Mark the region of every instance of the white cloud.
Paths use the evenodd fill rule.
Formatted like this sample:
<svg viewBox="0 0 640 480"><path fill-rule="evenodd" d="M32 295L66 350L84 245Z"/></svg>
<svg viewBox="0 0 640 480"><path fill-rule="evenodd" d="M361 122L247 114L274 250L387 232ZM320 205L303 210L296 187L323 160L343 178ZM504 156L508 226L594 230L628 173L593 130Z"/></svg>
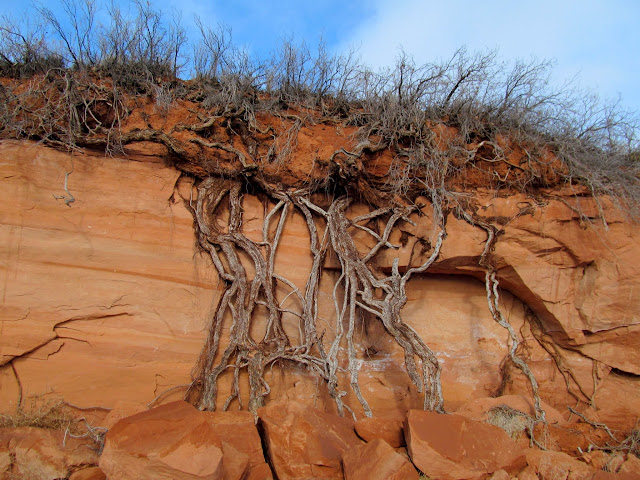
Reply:
<svg viewBox="0 0 640 480"><path fill-rule="evenodd" d="M358 44L364 62L372 66L388 66L394 63L401 47L419 63L450 57L457 48L464 45L471 51L498 48L502 59L524 58L557 59L556 80L559 82L580 73L582 85L597 89L605 96L609 97L621 92L626 103L633 108L640 108L640 93L637 88L637 73L640 68L640 57L635 50L640 43L636 20L640 15L640 2L617 0L606 2L595 0L544 0L530 1L496 0L474 1L468 0L432 1L409 0L401 2L377 1L374 15L356 29L344 40L342 48Z"/></svg>

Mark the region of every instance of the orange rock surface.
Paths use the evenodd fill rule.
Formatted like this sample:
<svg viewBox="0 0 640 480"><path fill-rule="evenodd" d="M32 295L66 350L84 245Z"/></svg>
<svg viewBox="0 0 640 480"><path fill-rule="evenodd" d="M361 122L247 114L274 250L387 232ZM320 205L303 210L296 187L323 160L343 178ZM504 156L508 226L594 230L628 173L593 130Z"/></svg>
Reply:
<svg viewBox="0 0 640 480"><path fill-rule="evenodd" d="M410 457L413 463L429 477L446 480L467 479L478 480L500 470L504 470L513 474L518 472L525 467L525 454L510 437L500 428L460 416L413 410L407 416L405 428L405 436Z"/></svg>
<svg viewBox="0 0 640 480"><path fill-rule="evenodd" d="M0 310L0 408L8 412L31 396L59 398L79 407L113 407L119 400L141 404L182 398L204 341L208 317L221 291L214 269L195 246L192 216L184 205L195 195L189 180L162 162L162 152L143 143L129 146L131 158L105 157L102 153L67 154L31 143L4 140L0 144L2 189L0 207L0 281L3 289ZM478 214L504 228L493 253L502 287L500 306L524 342L518 352L526 357L538 380L543 400L569 419L567 408L578 400L594 406L584 413L617 428L631 428L640 414L640 297L640 229L616 210L606 198L601 200L607 227L600 220L597 202L564 189L552 192L539 201L520 195L497 197L477 189ZM508 336L488 312L483 272L478 266L486 233L450 215L441 257L428 272L409 281L403 317L436 353L443 367L442 379L446 410L454 410L472 399L505 394L530 395L528 380L506 362ZM375 415L400 414L421 406L421 399L405 373L403 353L381 326L373 323L358 331L361 389ZM289 214L275 269L302 286L310 265L308 231L299 213ZM289 399L336 409L322 384L302 370L266 371L272 389L266 403ZM423 216L414 215L415 226L401 223L389 240L403 247L382 252L375 261L381 270L389 269L396 255L402 268L425 259L417 245L435 238L428 205ZM319 315L328 339L333 311L333 284L337 278L335 258L328 257L319 296ZM248 194L243 198L245 235L259 237L265 209L261 198ZM57 196L65 195L65 176L68 171L68 188L76 200L68 206ZM351 392L344 399L361 419L362 410ZM221 377L220 403L228 396L229 376ZM370 240L359 231L355 242L364 248ZM295 332L295 319L285 317L285 328ZM365 205L353 204L352 215L369 210ZM310 147L301 136L300 152Z"/></svg>
<svg viewBox="0 0 640 480"><path fill-rule="evenodd" d="M100 458L100 467L109 479L117 480L138 479L201 479L215 480L266 479L271 477L270 471L264 460L260 438L253 422L253 416L245 412L201 412L183 401L176 401L121 419L107 433L104 450Z"/></svg>
<svg viewBox="0 0 640 480"><path fill-rule="evenodd" d="M46 430L30 427L6 428L0 429L0 478L48 479L67 478L72 471L96 464L98 460L95 443L86 438L74 438L61 431Z"/></svg>
<svg viewBox="0 0 640 480"><path fill-rule="evenodd" d="M279 479L284 480L311 478L343 479L342 454L365 443L357 437L353 428L353 422L345 418L324 413L302 404L292 401L284 405L273 405L259 409L260 422L264 431L264 440L273 470Z"/></svg>
<svg viewBox="0 0 640 480"><path fill-rule="evenodd" d="M345 480L357 480L361 479L376 480L419 480L419 476L414 466L401 455L394 451L392 447L383 440L378 438L364 445L354 447L348 451L343 456L343 460L344 476Z"/></svg>

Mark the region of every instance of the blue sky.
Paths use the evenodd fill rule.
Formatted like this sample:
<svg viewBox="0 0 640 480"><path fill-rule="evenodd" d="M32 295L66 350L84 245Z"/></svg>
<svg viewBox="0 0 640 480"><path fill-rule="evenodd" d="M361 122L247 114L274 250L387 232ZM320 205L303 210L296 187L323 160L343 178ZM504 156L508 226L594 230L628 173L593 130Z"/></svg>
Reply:
<svg viewBox="0 0 640 480"><path fill-rule="evenodd" d="M386 0L277 0L150 0L153 6L169 15L173 7L181 12L191 40L196 38L193 23L195 13L208 24L224 23L233 29L234 42L257 54L266 54L276 47L280 39L288 35L314 45L322 35L331 50L338 51L356 46L364 63L374 67L391 65L402 47L420 63L450 57L457 48L464 45L470 51L498 48L500 59L555 59L554 81L558 84L579 74L579 86L593 90L606 99L621 94L623 107L640 112L640 1L636 0L447 0L409 0L393 2ZM0 0L0 12L21 16L26 10L28 3L19 3L14 0ZM55 8L57 0L42 2L50 8ZM112 0L126 6L127 0Z"/></svg>

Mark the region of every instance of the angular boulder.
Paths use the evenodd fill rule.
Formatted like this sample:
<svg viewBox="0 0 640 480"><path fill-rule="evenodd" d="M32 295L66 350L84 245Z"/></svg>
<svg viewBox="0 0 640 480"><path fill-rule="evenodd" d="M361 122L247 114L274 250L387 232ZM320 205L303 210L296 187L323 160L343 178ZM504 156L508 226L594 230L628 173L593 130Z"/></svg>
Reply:
<svg viewBox="0 0 640 480"><path fill-rule="evenodd" d="M69 478L69 480L107 480L106 476L99 467L92 467L84 469L74 472Z"/></svg>
<svg viewBox="0 0 640 480"><path fill-rule="evenodd" d="M358 435L368 443L375 439L382 439L392 447L397 448L406 446L403 429L404 418L398 417L366 417L358 420L355 424L355 428Z"/></svg>
<svg viewBox="0 0 640 480"><path fill-rule="evenodd" d="M444 480L481 479L501 469L511 474L515 474L525 466L525 454L517 445L502 429L485 423L473 421L461 416L414 410L410 410L405 425L405 437L409 454L416 467L430 477Z"/></svg>
<svg viewBox="0 0 640 480"><path fill-rule="evenodd" d="M67 478L73 470L98 463L98 456L95 450L96 446L89 439L81 438L65 437L64 432L30 427L21 427L17 428L6 428L0 429L0 478L3 473L9 474L8 478L36 478L44 480L52 480L60 478Z"/></svg>
<svg viewBox="0 0 640 480"><path fill-rule="evenodd" d="M290 401L285 404L273 404L258 410L259 415L269 456L276 475L281 480L317 478L330 479L344 479L341 461L343 454L353 447L364 444L354 431L354 422L348 419L320 411L299 403Z"/></svg>
<svg viewBox="0 0 640 480"><path fill-rule="evenodd" d="M533 468L535 472L541 480L556 480L560 479L583 480L591 480L597 472L594 468L570 456L565 453L553 451L543 451L535 449L529 449L526 454L527 464Z"/></svg>
<svg viewBox="0 0 640 480"><path fill-rule="evenodd" d="M239 470L238 465L241 457L246 458L247 468L247 475L246 480L267 480L272 479L272 473L265 461L262 446L262 442L256 426L253 414L245 411L226 411L222 412L200 412L209 425L223 441L222 448L224 456L223 465L225 471L232 469ZM231 460L232 455L227 453L228 450L237 452ZM225 479L231 475L225 474Z"/></svg>
<svg viewBox="0 0 640 480"><path fill-rule="evenodd" d="M394 450L388 443L378 438L366 444L354 447L347 451L343 456L343 467L345 480L359 480L363 479L372 480L419 480L419 475L415 467L401 455Z"/></svg>
<svg viewBox="0 0 640 480"><path fill-rule="evenodd" d="M213 480L238 480L251 477L251 468L261 469L265 461L256 455L260 449L260 441L255 426L247 422L247 416L224 412L213 414L199 411L184 401L177 401L119 420L107 434L103 453L100 460L100 467L110 480L157 479L192 480L200 479ZM261 478L271 478L267 475Z"/></svg>
<svg viewBox="0 0 640 480"><path fill-rule="evenodd" d="M640 473L640 459L633 454L629 453L625 462L619 467L619 472L624 473Z"/></svg>

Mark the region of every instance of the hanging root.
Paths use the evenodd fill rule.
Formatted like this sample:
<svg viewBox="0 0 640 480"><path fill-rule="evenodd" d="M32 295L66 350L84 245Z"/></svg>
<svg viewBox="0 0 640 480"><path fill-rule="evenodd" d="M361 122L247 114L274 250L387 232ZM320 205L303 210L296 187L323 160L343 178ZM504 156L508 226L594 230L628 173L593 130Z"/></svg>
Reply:
<svg viewBox="0 0 640 480"><path fill-rule="evenodd" d="M528 364L516 354L520 342L516 332L508 320L503 314L499 304L499 282L495 268L491 260L491 255L498 237L499 233L495 226L473 218L469 213L459 209L457 212L461 218L473 226L477 226L483 229L487 234L484 248L479 261L480 266L485 267L485 285L488 308L493 318L497 323L508 331L510 339L509 357L513 364L517 366L529 380L531 386L536 416L536 423L546 423L546 415L541 406L538 383ZM533 442L537 443L533 435L533 425L530 429L530 436Z"/></svg>
<svg viewBox="0 0 640 480"><path fill-rule="evenodd" d="M375 273L368 264L382 248L399 248L388 241L394 226L400 221L412 223L408 216L415 207L397 207L381 208L351 220L345 214L351 201L346 197L336 198L326 210L310 201L308 191L281 193L262 183L263 189L275 204L265 215L261 242L253 241L242 232L242 195L240 183L211 177L200 182L196 204L189 206L196 222L199 244L209 255L226 287L212 316L205 346L194 370L194 379L185 397L200 408L214 410L217 404L219 377L229 370L232 377L230 393L223 405L225 410L235 401L242 407L240 373L246 370L249 380L249 410L255 413L271 390L263 374L270 365L288 363L303 366L325 381L340 413L353 412L342 400L347 393L340 385L340 374L346 370L350 387L361 405L366 416L371 416L372 412L359 386L358 375L363 361L358 358L359 349L354 340L356 329L366 315L378 318L390 334L404 350L408 374L424 397L424 409L443 411L443 399L440 381L441 367L435 355L413 329L402 321L400 313L407 301L406 285L412 275L426 271L438 257L446 233L441 208L433 205L440 229L432 254L421 266L410 268L401 276L397 258L388 277ZM303 290L275 271L275 261L286 220L294 209L304 217L310 236L311 268ZM334 287L335 322L333 338L326 346L317 332L318 296L322 268L329 244L339 258L341 273ZM369 233L377 242L365 256L359 253L350 231L355 228ZM282 320L283 312L298 318L297 336L286 333ZM263 338L254 340L251 333L252 322L264 318L266 308L266 326ZM382 236L360 223L387 218ZM223 216L218 213L225 199L228 210L228 223L223 229L218 223ZM225 348L220 349L224 322L229 322L229 338ZM255 272L252 279L241 259L249 258ZM297 308L283 308L288 297L296 298ZM281 302L275 293L284 288L288 293Z"/></svg>
<svg viewBox="0 0 640 480"><path fill-rule="evenodd" d="M499 284L496 277L496 273L492 268L488 268L485 275L485 283L487 294L487 300L490 311L495 321L508 331L511 340L511 344L509 350L509 356L511 360L525 375L528 379L531 385L535 405L536 417L538 421L545 422L545 413L541 406L541 402L539 394L538 384L533 373L526 362L516 354L517 349L519 345L519 340L515 331L502 312L499 306Z"/></svg>

